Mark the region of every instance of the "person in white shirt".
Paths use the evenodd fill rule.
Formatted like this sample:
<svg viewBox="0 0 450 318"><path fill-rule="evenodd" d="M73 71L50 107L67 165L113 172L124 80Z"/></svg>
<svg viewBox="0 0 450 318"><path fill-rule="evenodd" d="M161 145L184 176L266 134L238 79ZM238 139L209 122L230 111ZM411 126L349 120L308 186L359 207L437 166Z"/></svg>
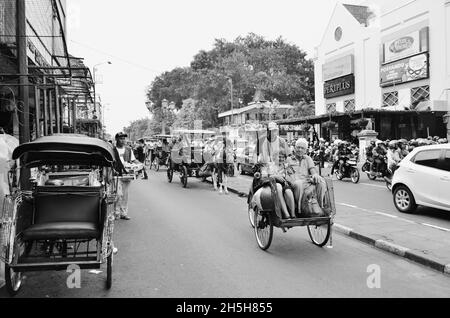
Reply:
<svg viewBox="0 0 450 318"><path fill-rule="evenodd" d="M118 199L115 203L115 210L116 218L119 218L123 220L130 220L130 217L128 215L128 195L129 187L131 180L127 179L119 178L117 193L118 191ZM138 163L131 148L127 146L125 142L127 137L127 135L121 132L115 135L116 143L116 149L119 155L121 161L125 169L130 168L132 163L138 164Z"/></svg>

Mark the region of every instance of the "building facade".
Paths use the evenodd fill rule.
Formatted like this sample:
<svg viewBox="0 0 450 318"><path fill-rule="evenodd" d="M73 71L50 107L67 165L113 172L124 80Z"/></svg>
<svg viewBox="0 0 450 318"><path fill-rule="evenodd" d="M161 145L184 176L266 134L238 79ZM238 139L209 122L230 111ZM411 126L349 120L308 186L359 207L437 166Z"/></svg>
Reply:
<svg viewBox="0 0 450 318"><path fill-rule="evenodd" d="M221 121L222 126L241 126L247 124L274 121L288 118L295 107L288 105L282 105L277 102L273 103L265 101L259 101L257 102L253 102L244 107L236 109L221 113L218 116Z"/></svg>
<svg viewBox="0 0 450 318"><path fill-rule="evenodd" d="M41 136L57 133L77 132L77 116L80 107L89 108L95 108L92 96L94 82L90 70L83 64L83 59L74 57L69 54L67 49L66 10L66 0L0 0L0 124L6 132L17 137L23 142L33 140Z"/></svg>
<svg viewBox="0 0 450 318"><path fill-rule="evenodd" d="M366 1L360 5L337 4L321 42L316 50L315 63L316 105L316 115L329 115L336 120L335 135L345 139L350 131L353 135L358 129L371 128L377 131L381 139L420 138L437 135L443 137L447 134L444 115L449 111L450 87L450 2L446 0L427 1L423 0L409 0L391 1L380 0L376 1ZM363 117L369 120L367 127L351 126ZM322 129L321 133L326 136L330 133L327 129Z"/></svg>

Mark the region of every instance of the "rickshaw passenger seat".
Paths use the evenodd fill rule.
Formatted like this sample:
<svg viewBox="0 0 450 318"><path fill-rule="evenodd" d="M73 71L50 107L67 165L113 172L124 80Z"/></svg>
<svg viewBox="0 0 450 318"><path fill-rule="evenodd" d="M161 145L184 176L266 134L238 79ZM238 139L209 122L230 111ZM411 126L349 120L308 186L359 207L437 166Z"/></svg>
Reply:
<svg viewBox="0 0 450 318"><path fill-rule="evenodd" d="M101 197L101 187L37 187L34 203L34 224L23 232L23 237L24 241L41 240L64 239L96 239L100 238L104 215L102 212Z"/></svg>

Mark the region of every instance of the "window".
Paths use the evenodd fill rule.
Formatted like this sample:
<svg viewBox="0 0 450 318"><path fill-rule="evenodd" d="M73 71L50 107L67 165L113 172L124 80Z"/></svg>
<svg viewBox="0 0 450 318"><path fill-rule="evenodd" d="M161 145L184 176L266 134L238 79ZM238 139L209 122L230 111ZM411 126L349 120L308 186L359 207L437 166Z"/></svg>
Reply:
<svg viewBox="0 0 450 318"><path fill-rule="evenodd" d="M344 111L347 113L354 112L355 110L355 100L353 99L349 100L344 101Z"/></svg>
<svg viewBox="0 0 450 318"><path fill-rule="evenodd" d="M399 100L398 95L398 91L393 91L395 92L384 93L383 96L383 107L395 106L398 105Z"/></svg>
<svg viewBox="0 0 450 318"><path fill-rule="evenodd" d="M415 156L414 163L418 165L434 168L438 168L438 164L441 153L441 150L430 150L428 151L424 151L420 152Z"/></svg>
<svg viewBox="0 0 450 318"><path fill-rule="evenodd" d="M416 108L420 102L425 101L429 101L430 99L430 88L427 84L427 86L423 86L414 88L411 89L411 101L412 109Z"/></svg>
<svg viewBox="0 0 450 318"><path fill-rule="evenodd" d="M332 104L327 104L327 113L333 113L337 111L336 104L337 103L330 103Z"/></svg>
<svg viewBox="0 0 450 318"><path fill-rule="evenodd" d="M445 154L444 158L443 167L442 165L443 170L450 172L450 150L447 150Z"/></svg>

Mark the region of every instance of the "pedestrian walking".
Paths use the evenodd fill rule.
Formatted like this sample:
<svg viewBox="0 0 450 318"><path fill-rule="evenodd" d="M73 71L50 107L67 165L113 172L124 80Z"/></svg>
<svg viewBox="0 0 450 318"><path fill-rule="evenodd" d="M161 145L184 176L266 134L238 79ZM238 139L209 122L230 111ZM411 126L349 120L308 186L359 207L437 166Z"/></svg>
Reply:
<svg viewBox="0 0 450 318"><path fill-rule="evenodd" d="M143 168L141 171L142 175L143 173L142 179L147 180L148 178L148 177L145 165L146 154L145 149L145 143L144 139L139 139L138 144L136 150L136 154L137 160L143 164Z"/></svg>

